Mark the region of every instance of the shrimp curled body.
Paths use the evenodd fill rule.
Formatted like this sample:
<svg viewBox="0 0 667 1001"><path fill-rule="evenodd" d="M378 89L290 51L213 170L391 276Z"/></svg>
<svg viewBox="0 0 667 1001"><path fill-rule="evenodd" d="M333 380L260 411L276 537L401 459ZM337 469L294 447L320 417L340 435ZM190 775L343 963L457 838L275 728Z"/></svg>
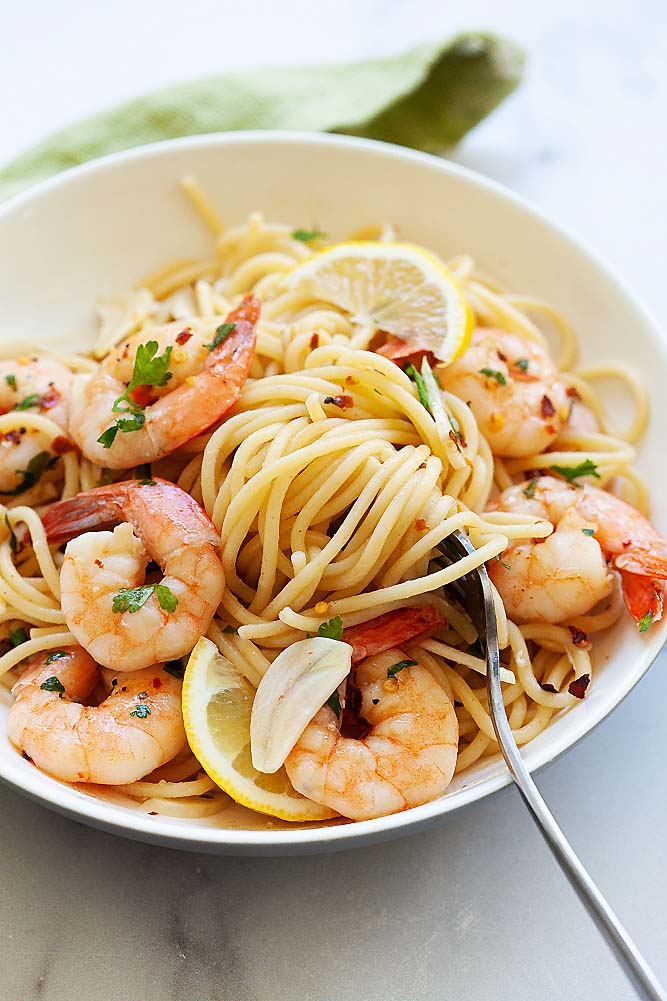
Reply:
<svg viewBox="0 0 667 1001"><path fill-rule="evenodd" d="M446 368L439 369L439 377L443 388L467 401L494 455L510 457L525 456L542 452L553 442L567 418L570 408L566 387L556 366L544 349L537 343L503 331L489 328L478 328L473 332L471 344L461 357Z"/></svg>
<svg viewBox="0 0 667 1001"><path fill-rule="evenodd" d="M156 665L130 675L99 671L95 662L82 647L72 647L58 653L57 659L45 652L33 657L12 690L16 699L8 713L8 735L13 744L44 771L62 781L102 784L123 784L136 781L171 759L183 749L186 740L181 711L181 682ZM82 705L100 680L102 672L108 696L98 705Z"/></svg>
<svg viewBox="0 0 667 1001"><path fill-rule="evenodd" d="M159 355L170 349L169 377L163 386L137 386L131 397L132 402L141 407L141 426L119 432L107 448L98 439L113 425L119 412L115 407L131 380L138 347L148 338L146 332L135 335L108 356L98 370L71 399L71 433L86 457L102 467L126 469L151 462L169 453L205 431L223 416L238 399L248 374L254 351L256 326L260 310L259 300L248 295L226 318L226 324L233 329L216 345L206 344L203 336L174 322L150 331L149 339L157 343Z"/></svg>
<svg viewBox="0 0 667 1001"><path fill-rule="evenodd" d="M339 718L327 704L320 709L304 731L286 760L285 767L295 789L314 801L325 805L354 820L365 820L392 814L435 799L443 793L450 781L456 764L458 740L458 723L453 705L442 688L425 668L418 665L405 667L388 679L388 669L407 657L398 649L393 649L367 659L356 668L355 684L361 694L360 715L370 728L366 736L356 739L341 735Z"/></svg>
<svg viewBox="0 0 667 1001"><path fill-rule="evenodd" d="M144 483L134 480L100 487L52 505L42 519L50 543L68 542L61 571L61 604L67 625L84 648L103 666L134 671L186 655L207 630L224 592L224 574L217 550L220 538L206 514L191 496L171 482L158 479ZM144 587L146 566L153 559L163 569L162 589L167 588L172 598L165 602L165 591L155 586L139 608L114 611L114 598L126 590Z"/></svg>
<svg viewBox="0 0 667 1001"><path fill-rule="evenodd" d="M507 488L492 506L502 511L528 513L552 522L555 531L545 539L516 542L502 556L502 562L492 560L487 569L503 600L509 616L517 622L537 621L559 623L587 613L612 590L613 578L608 568L608 562L620 572L624 600L628 609L638 623L650 612L649 624L661 618L663 606L663 580L667 579L667 560L664 555L665 543L648 519L633 507L608 492L588 484L577 488L549 475Z"/></svg>

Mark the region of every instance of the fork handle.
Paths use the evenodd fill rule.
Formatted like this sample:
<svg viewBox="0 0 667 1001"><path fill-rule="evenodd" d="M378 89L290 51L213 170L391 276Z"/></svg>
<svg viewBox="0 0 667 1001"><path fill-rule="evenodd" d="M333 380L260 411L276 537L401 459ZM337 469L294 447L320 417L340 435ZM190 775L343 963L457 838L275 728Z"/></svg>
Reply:
<svg viewBox="0 0 667 1001"><path fill-rule="evenodd" d="M508 722L503 701L499 675L499 662L494 665L488 663L487 685L494 727L502 754L525 803L550 849L570 883L618 959L639 997L652 1001L667 1001L667 995L646 961L569 843L546 804L528 771L519 752ZM488 656L491 661L494 643L487 643Z"/></svg>

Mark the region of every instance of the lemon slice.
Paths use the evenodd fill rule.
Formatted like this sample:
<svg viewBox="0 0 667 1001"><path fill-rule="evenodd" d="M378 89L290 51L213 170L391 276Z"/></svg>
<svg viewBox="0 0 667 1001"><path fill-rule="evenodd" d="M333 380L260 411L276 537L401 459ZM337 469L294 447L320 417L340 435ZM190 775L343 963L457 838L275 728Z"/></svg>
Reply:
<svg viewBox="0 0 667 1001"><path fill-rule="evenodd" d="M250 749L250 723L254 690L229 660L221 655L213 642L202 637L192 651L184 676L182 704L185 727L191 749L211 779L238 803L250 809L289 821L314 821L330 819L338 814L305 798L294 790L283 767L273 774L263 774L253 768Z"/></svg>
<svg viewBox="0 0 667 1001"><path fill-rule="evenodd" d="M336 306L348 314L354 324L384 331L406 340L417 336L421 345L432 352L440 362L447 364L463 353L468 345L473 325L473 317L457 280L436 256L416 245L397 242L358 241L336 244L304 261L286 275L287 287Z"/></svg>

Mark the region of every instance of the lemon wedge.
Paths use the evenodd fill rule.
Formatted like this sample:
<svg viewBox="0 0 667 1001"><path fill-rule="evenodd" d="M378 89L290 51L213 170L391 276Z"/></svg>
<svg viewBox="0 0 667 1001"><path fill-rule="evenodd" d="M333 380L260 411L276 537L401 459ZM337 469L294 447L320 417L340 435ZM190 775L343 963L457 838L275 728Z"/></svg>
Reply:
<svg viewBox="0 0 667 1001"><path fill-rule="evenodd" d="M250 809L289 821L299 822L325 820L337 816L334 812L305 798L294 790L283 767L273 774L264 774L253 768L250 747L250 724L254 690L229 660L221 655L213 642L202 637L192 652L184 675L182 704L185 727L191 749L211 779L238 803Z"/></svg>
<svg viewBox="0 0 667 1001"><path fill-rule="evenodd" d="M464 352L469 343L474 320L460 285L441 260L431 253L413 244L397 242L360 241L335 244L300 263L286 275L287 287L336 306L348 314L353 324L369 328L369 340L375 330L381 330L405 340L415 338L442 363L448 364Z"/></svg>

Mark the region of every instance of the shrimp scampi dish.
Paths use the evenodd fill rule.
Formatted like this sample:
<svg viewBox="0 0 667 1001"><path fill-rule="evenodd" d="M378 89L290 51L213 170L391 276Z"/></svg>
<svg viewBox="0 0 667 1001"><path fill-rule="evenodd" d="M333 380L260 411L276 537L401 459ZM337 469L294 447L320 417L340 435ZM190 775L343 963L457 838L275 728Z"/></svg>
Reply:
<svg viewBox="0 0 667 1001"><path fill-rule="evenodd" d="M612 628L636 629L642 642L662 628L667 549L650 516L648 490L633 463L649 412L637 380L612 362L589 371L576 367L577 339L563 314L538 298L504 291L465 255L446 262L381 225L339 244L322 232L266 222L260 214L227 231L192 179L184 186L213 232L209 258L166 265L120 299L100 300L99 328L87 355L3 353L0 376L0 695L7 704L7 737L27 767L136 811L229 825L361 822L409 810L441 797L473 764L498 752L486 696L484 651L469 612L451 584L485 563L494 589L506 710L518 744L534 739L559 714L576 710L595 684L597 637ZM596 388L600 374L624 380L637 415L625 431L612 426ZM455 563L440 561L440 547L454 531L465 531L475 551Z"/></svg>

